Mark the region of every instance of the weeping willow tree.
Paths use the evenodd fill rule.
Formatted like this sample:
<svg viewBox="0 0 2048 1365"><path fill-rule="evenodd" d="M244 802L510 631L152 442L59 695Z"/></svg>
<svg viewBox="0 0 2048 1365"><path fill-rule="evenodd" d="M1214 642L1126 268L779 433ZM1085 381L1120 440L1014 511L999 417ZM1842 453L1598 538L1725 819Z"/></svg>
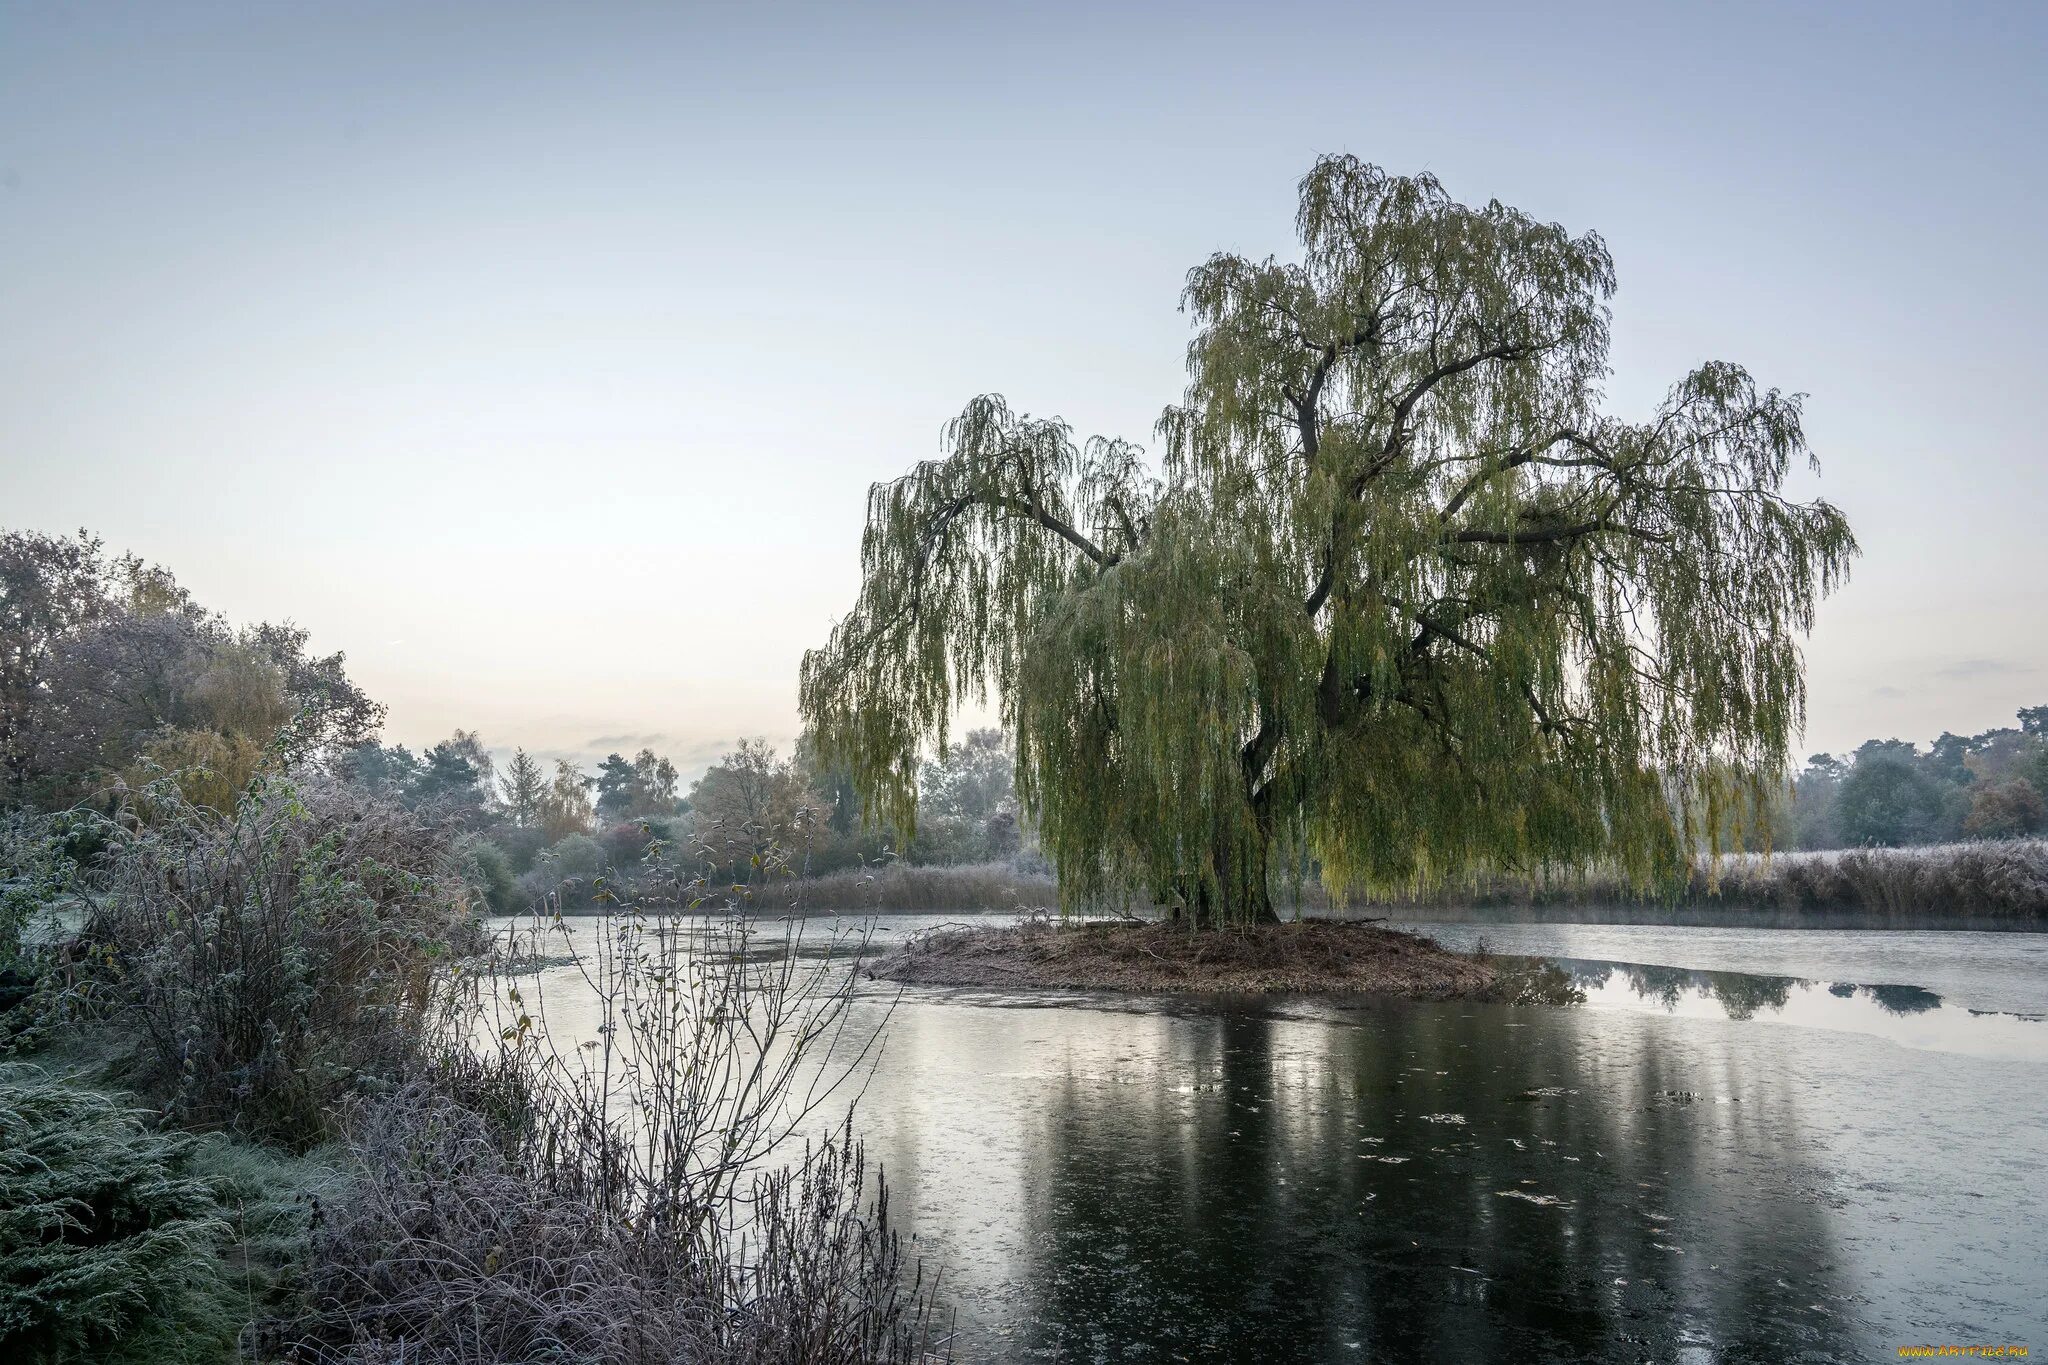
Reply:
<svg viewBox="0 0 2048 1365"><path fill-rule="evenodd" d="M1274 890L1312 866L1334 893L1418 889L1478 873L1618 864L1643 886L1681 870L1695 850L1754 833L1804 720L1800 639L1857 550L1838 509L1785 496L1786 475L1807 455L1798 396L1762 388L1739 366L1710 362L1681 379L1646 423L1601 414L1614 274L1605 245L1499 204L1463 206L1430 177L1398 178L1347 156L1320 160L1299 187L1300 263L1217 255L1190 272L1183 303L1196 322L1185 400L1160 418L1158 472L1124 440L1076 441L1068 427L979 396L945 430L945 455L870 491L858 602L802 667L801 707L827 760L844 765L878 817L914 826L917 755L964 702L993 695L1017 740L1017 785L1070 900L1152 895L1212 924L1270 918Z"/></svg>

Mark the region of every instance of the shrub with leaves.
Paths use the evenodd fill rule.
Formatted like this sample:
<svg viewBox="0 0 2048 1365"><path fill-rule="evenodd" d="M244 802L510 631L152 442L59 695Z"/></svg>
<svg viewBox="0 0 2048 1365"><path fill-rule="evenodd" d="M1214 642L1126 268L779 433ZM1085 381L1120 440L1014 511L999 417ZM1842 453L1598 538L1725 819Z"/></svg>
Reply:
<svg viewBox="0 0 2048 1365"><path fill-rule="evenodd" d="M96 848L103 820L66 812L51 816L17 813L0 819L0 974L24 972L27 965L20 961L25 940L38 918L49 914L75 882L81 853L87 856Z"/></svg>

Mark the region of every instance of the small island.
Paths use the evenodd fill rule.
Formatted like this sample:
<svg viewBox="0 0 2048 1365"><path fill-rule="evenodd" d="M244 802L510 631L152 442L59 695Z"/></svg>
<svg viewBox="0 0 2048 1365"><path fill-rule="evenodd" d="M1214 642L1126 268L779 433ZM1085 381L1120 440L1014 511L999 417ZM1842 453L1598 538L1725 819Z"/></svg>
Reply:
<svg viewBox="0 0 2048 1365"><path fill-rule="evenodd" d="M880 957L866 969L870 978L918 985L1123 991L1137 993L1376 995L1411 999L1573 1003L1579 998L1557 969L1515 958L1455 952L1425 937L1368 923L1315 920L1263 924L1199 933L1167 921L1099 920L1060 921L1038 918L1015 924L941 926Z"/></svg>

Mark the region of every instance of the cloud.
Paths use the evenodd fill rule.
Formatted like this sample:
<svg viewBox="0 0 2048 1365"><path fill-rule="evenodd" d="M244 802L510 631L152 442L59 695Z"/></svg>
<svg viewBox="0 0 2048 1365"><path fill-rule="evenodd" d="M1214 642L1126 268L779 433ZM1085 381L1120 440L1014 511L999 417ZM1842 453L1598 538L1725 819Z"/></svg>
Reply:
<svg viewBox="0 0 2048 1365"><path fill-rule="evenodd" d="M671 756L678 762L685 765L708 764L720 758L737 747L738 738L712 738L698 741L682 746Z"/></svg>
<svg viewBox="0 0 2048 1365"><path fill-rule="evenodd" d="M1874 688L1872 695L1879 698L1897 698L1909 695L1908 689L1889 685Z"/></svg>
<svg viewBox="0 0 2048 1365"><path fill-rule="evenodd" d="M763 737L780 756L790 756L795 738L748 735L693 737L667 732L605 734L591 738L580 746L525 746L529 755L550 768L558 761L565 760L586 773L596 767L607 753L620 752L629 757L643 747L670 759L678 769L685 787L736 747L742 737ZM492 757L501 767L509 762L514 748L506 746L491 749Z"/></svg>
<svg viewBox="0 0 2048 1365"><path fill-rule="evenodd" d="M1934 676L1952 679L1965 679L2002 676L2020 676L2032 674L2038 671L2035 667L2007 659L1983 658L1967 658L1944 666L1935 670Z"/></svg>
<svg viewBox="0 0 2048 1365"><path fill-rule="evenodd" d="M642 748L650 749L684 767L709 764L736 748L740 736L690 737L662 732L656 733L610 735L594 737L586 742L582 751L586 756L599 756L612 751L631 753ZM776 745L779 750L786 751L787 745Z"/></svg>
<svg viewBox="0 0 2048 1365"><path fill-rule="evenodd" d="M620 734L597 736L586 741L586 749L601 750L616 748L659 748L675 744L675 737L666 733L646 733L642 734Z"/></svg>

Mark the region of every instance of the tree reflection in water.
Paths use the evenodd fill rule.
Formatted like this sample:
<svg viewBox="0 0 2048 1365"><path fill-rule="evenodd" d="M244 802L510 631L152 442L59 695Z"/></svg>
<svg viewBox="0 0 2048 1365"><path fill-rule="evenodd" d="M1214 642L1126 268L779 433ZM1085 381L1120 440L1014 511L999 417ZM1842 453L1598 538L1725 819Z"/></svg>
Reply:
<svg viewBox="0 0 2048 1365"><path fill-rule="evenodd" d="M1641 964L1573 961L1561 964L1577 984L1586 989L1602 989L1619 973L1638 998L1660 1004L1666 1011L1675 1010L1688 991L1720 1003L1729 1019L1748 1020L1760 1010L1783 1010L1794 988L1814 984L1798 978L1735 972L1708 971Z"/></svg>
<svg viewBox="0 0 2048 1365"><path fill-rule="evenodd" d="M1388 1005L1350 1029L1244 1013L1179 1021L1170 1068L1190 1078L1186 1085L1113 1084L1070 1073L1056 1088L1026 1155L1028 1316L1017 1345L1059 1359L1668 1359L1683 1345L1709 1346L1714 1360L1772 1360L1845 1348L1826 1212L1801 1189L1797 1111L1790 1086L1746 1084L1739 1108L1690 1091L1692 1062L1642 1031L1611 1055L1589 1052L1586 1033L1521 1024L1500 1007Z"/></svg>
<svg viewBox="0 0 2048 1365"><path fill-rule="evenodd" d="M1795 990L1812 988L1819 984L1802 978L1737 972L1721 972L1639 964L1570 960L1559 963L1566 976L1582 990L1602 990L1618 975L1639 999L1660 1005L1667 1011L1675 1011L1688 993L1719 1002L1728 1018L1748 1021L1760 1012L1783 1011ZM1860 996L1874 1001L1887 1015L1902 1016L1924 1013L1942 1006L1941 995L1915 985L1862 985L1838 982L1826 985L1826 996L1847 1001Z"/></svg>
<svg viewBox="0 0 2048 1365"><path fill-rule="evenodd" d="M1873 985L1861 987L1861 993L1871 998L1889 1014L1898 1015L1918 1014L1941 1007L1942 997L1934 992L1913 985Z"/></svg>

